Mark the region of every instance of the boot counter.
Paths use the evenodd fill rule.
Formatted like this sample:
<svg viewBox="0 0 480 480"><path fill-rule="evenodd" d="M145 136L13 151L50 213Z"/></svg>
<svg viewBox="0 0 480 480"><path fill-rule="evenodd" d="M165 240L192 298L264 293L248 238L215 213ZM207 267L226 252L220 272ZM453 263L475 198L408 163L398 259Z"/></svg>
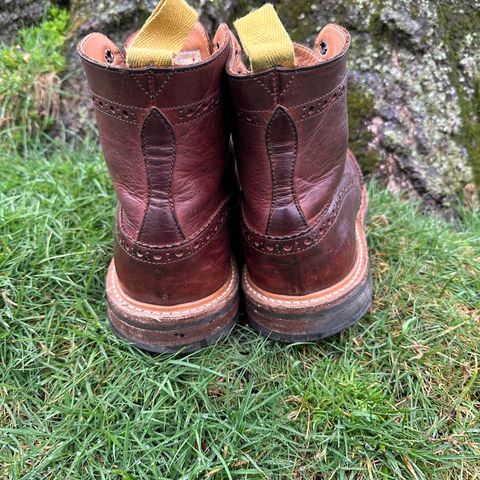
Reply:
<svg viewBox="0 0 480 480"><path fill-rule="evenodd" d="M355 224L361 201L362 189L362 179L353 156L349 153L342 179L331 201L315 225L303 233L280 237L274 237L260 234L252 231L244 224L243 229L246 263L249 275L253 282L261 288L270 292L286 295L304 295L327 288L341 281L350 271L356 259L356 229Z"/></svg>
<svg viewBox="0 0 480 480"><path fill-rule="evenodd" d="M230 238L228 221L230 206L227 202L214 214L201 231L186 241L160 247L153 247L133 241L122 233L121 222L121 211L118 212L115 245L115 267L123 289L128 295L141 302L165 305L173 305L191 302L211 294L224 284L231 270Z"/></svg>

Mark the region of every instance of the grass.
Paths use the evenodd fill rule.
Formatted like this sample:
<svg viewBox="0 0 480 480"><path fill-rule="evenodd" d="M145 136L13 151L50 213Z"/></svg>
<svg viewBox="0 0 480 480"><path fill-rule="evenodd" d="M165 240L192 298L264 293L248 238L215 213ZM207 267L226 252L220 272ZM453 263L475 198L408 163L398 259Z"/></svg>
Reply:
<svg viewBox="0 0 480 480"><path fill-rule="evenodd" d="M33 138L41 137L46 130L54 126L59 119L60 103L60 80L58 74L65 68L65 58L62 51L65 43L68 24L68 12L53 6L46 14L45 19L41 24L20 30L16 43L9 46L0 46L0 140L14 142L18 148L26 148Z"/></svg>
<svg viewBox="0 0 480 480"><path fill-rule="evenodd" d="M104 278L112 250L113 193L98 148L88 141L75 150L63 146L32 149L28 161L16 153L0 151L0 170L5 173L0 184L0 477L13 479L114 478L127 479L261 479L472 479L480 477L480 387L479 368L480 214L464 211L462 222L454 224L421 213L416 204L403 201L369 184L371 206L368 230L375 287L375 301L369 314L346 332L316 344L281 345L264 339L245 326L239 326L225 342L188 356L155 356L139 351L116 338L105 321Z"/></svg>
<svg viewBox="0 0 480 480"><path fill-rule="evenodd" d="M23 479L237 479L473 479L480 478L480 391L479 364L480 326L480 212L460 209L461 219L455 224L421 213L417 204L405 202L370 183L370 215L368 230L376 297L370 313L345 333L318 343L283 345L263 339L245 325L237 327L227 341L191 355L154 356L131 347L116 337L105 322L104 279L112 253L114 206L113 193L98 146L87 140L76 148L44 141L47 130L55 124L60 98L58 74L65 64L61 53L68 21L66 13L53 8L40 26L20 31L19 46L0 48L0 170L0 392L0 478Z"/></svg>

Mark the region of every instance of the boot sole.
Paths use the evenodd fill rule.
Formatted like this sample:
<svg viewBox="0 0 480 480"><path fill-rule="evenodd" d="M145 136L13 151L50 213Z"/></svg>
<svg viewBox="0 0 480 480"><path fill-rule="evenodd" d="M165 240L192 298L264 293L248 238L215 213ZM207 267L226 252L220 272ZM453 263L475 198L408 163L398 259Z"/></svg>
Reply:
<svg viewBox="0 0 480 480"><path fill-rule="evenodd" d="M372 298L372 283L370 273L367 244L364 229L364 224L368 208L367 194L364 188L362 195L362 199L356 222L357 255L354 266L347 276L340 282L326 289L301 296L293 296L281 295L265 291L256 285L250 278L245 267L242 278L242 285L246 300L246 310L250 324L262 334L274 340L290 343L300 341L313 341L333 335L345 329L361 318L369 308Z"/></svg>
<svg viewBox="0 0 480 480"><path fill-rule="evenodd" d="M170 306L155 305L136 301L127 295L123 290L116 273L113 259L107 273L107 289L108 317L113 329L118 336L141 349L157 353L191 352L208 346L227 336L233 328L238 317L239 299L238 275L233 261L229 277L223 286L215 292L207 297L193 302Z"/></svg>

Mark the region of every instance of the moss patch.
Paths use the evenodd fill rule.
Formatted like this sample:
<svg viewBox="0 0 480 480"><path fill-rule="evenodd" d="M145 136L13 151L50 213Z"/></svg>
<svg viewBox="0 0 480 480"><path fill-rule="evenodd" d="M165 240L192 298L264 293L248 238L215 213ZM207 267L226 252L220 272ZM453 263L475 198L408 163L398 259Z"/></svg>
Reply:
<svg viewBox="0 0 480 480"><path fill-rule="evenodd" d="M21 29L16 44L0 48L0 106L1 110L0 127L3 141L6 138L13 140L14 146L24 146L32 139L44 134L58 121L60 97L59 87L60 81L58 75L65 67L65 58L62 51L65 42L68 23L68 13L56 7L52 7L43 22L37 26Z"/></svg>
<svg viewBox="0 0 480 480"><path fill-rule="evenodd" d="M463 9L454 8L448 5L439 4L438 9L440 31L447 48L450 65L450 74L452 83L456 90L461 114L462 126L459 139L466 149L468 157L473 173L474 181L480 191L480 77L473 80L473 93L469 96L462 84L459 73L460 66L457 46L463 41L466 32L474 32L480 23L480 11L473 6L465 5Z"/></svg>
<svg viewBox="0 0 480 480"><path fill-rule="evenodd" d="M369 145L373 138L373 134L366 129L366 123L372 119L374 114L374 103L373 96L367 93L355 84L349 84L348 95L349 140L350 145L356 156L362 169L363 173L368 174L373 172L379 160L379 154L369 149Z"/></svg>
<svg viewBox="0 0 480 480"><path fill-rule="evenodd" d="M312 2L309 0L284 0L286 1L279 2L276 8L278 14L290 35L292 40L301 43L305 43L308 37L315 33L317 29L317 25L315 17L312 13Z"/></svg>

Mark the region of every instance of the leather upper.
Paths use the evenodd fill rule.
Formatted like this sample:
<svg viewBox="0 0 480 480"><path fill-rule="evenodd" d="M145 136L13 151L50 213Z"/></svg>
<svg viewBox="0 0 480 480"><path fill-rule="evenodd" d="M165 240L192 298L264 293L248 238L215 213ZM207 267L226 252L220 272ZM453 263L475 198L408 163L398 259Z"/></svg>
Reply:
<svg viewBox="0 0 480 480"><path fill-rule="evenodd" d="M116 271L126 293L139 301L167 305L189 302L207 296L223 285L230 271L230 249L227 223L229 204L224 185L228 148L229 127L225 112L224 67L230 51L230 36L227 26L221 25L214 39L214 52L200 62L187 66L128 68L122 53L115 44L101 34L91 34L81 41L78 48L87 77L95 110L102 148L118 199L115 257Z"/></svg>
<svg viewBox="0 0 480 480"><path fill-rule="evenodd" d="M289 295L302 295L326 288L340 281L350 270L355 259L355 219L360 204L362 183L361 175L353 155L347 154L348 142L348 126L346 97L347 85L346 64L350 38L347 31L337 25L328 25L319 35L313 50L295 44L297 66L293 68L276 67L259 73L252 73L243 65L239 43L233 38L233 48L227 66L230 89L234 104L234 126L233 135L237 165L242 191L242 216L246 263L250 277L260 287L271 292Z"/></svg>

